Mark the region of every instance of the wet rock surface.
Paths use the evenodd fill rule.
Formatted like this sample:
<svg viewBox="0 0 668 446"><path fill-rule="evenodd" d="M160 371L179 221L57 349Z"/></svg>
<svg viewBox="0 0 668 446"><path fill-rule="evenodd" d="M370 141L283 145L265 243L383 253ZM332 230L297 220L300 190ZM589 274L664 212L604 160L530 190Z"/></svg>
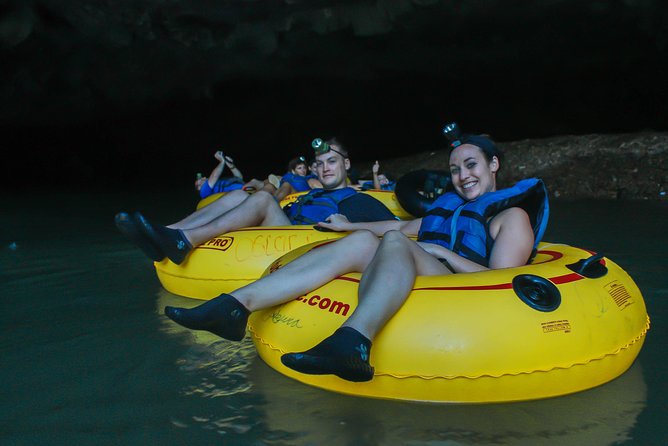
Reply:
<svg viewBox="0 0 668 446"><path fill-rule="evenodd" d="M499 142L498 145L505 155L499 178L502 186L511 184L523 178L538 177L545 181L551 197L567 199L589 198L598 199L623 199L668 200L668 132L645 132L629 134L605 135L568 135L539 139L530 139L512 142ZM416 169L447 169L448 155L445 147L440 150L425 152L412 156L381 160L381 168L397 177ZM370 171L361 171L363 177L370 177Z"/></svg>

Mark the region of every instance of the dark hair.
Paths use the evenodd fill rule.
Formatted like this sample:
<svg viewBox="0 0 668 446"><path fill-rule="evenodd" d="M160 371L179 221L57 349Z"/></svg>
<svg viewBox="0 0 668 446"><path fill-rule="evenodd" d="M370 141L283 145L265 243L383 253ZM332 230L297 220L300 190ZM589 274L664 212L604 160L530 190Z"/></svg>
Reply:
<svg viewBox="0 0 668 446"><path fill-rule="evenodd" d="M390 181L393 181L394 176L390 173L385 171L379 171L378 174L381 175L381 174L386 176L385 177Z"/></svg>
<svg viewBox="0 0 668 446"><path fill-rule="evenodd" d="M303 164L306 165L306 158L302 156L300 156L290 160L288 164L288 172L290 172L296 168L299 164Z"/></svg>
<svg viewBox="0 0 668 446"><path fill-rule="evenodd" d="M463 144L469 144L480 148L485 158L488 162L492 161L493 157L497 157L499 161L499 169L502 164L503 154L498 148L493 140L488 135L480 134L482 135L464 134L459 138L459 142L454 148L451 144L449 155L458 147Z"/></svg>
<svg viewBox="0 0 668 446"><path fill-rule="evenodd" d="M334 145L338 148L334 150L336 151L345 158L349 158L349 153L347 149L343 145L336 137L333 137L328 139L325 142L329 145Z"/></svg>

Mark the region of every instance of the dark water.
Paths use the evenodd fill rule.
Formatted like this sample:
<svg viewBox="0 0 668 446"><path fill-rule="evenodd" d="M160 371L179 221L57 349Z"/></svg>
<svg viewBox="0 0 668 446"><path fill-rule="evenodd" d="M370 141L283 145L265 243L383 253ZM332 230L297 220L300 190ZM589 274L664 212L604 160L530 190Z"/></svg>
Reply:
<svg viewBox="0 0 668 446"><path fill-rule="evenodd" d="M339 445L665 445L667 440L665 361L668 312L668 265L666 261L668 202L555 202L546 240L572 244L603 252L629 272L642 291L653 323L644 347L632 368L618 379L598 388L565 397L524 403L458 406L430 405L355 398L308 387L270 370L256 355L250 340L235 344L180 329L160 314L165 303L191 305L197 303L162 291L151 263L115 230L112 216L119 210L142 209L159 221L173 220L196 205L191 191L175 194L157 194L39 195L3 197L0 218L0 279L3 309L0 313L0 445L141 445L148 444L305 445L316 444Z"/></svg>

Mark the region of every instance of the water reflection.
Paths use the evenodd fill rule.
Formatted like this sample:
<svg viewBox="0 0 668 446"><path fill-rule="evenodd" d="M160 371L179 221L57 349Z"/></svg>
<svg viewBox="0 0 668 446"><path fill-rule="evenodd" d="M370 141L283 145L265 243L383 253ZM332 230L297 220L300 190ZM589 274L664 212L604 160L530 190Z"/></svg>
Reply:
<svg viewBox="0 0 668 446"><path fill-rule="evenodd" d="M647 389L640 364L636 363L622 376L598 388L552 399L506 404L460 405L423 404L350 397L307 386L284 376L267 366L256 354L252 343L248 337L242 343L230 343L205 332L192 332L164 318L164 331L182 338L190 346L179 362L182 370L207 369L206 378L184 390L188 394L206 398L227 397L224 402L235 407L234 415L197 419L205 428L232 431L280 444L302 445L313 444L341 445L356 444L392 445L396 444L491 445L610 445L629 440L631 430L647 403ZM157 307L160 313L165 305L194 306L200 302L173 295L163 290L158 294Z"/></svg>

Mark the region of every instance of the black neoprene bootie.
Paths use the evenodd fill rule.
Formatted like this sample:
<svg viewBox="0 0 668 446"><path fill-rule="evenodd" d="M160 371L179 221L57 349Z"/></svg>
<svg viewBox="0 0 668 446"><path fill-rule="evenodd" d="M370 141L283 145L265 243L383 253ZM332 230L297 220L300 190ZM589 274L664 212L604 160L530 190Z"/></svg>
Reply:
<svg viewBox="0 0 668 446"><path fill-rule="evenodd" d="M118 229L122 233L131 241L144 252L144 254L152 260L158 262L163 260L166 256L158 246L147 237L146 237L134 218L125 212L120 212L115 215L115 224Z"/></svg>
<svg viewBox="0 0 668 446"><path fill-rule="evenodd" d="M332 374L349 381L358 382L368 381L372 379L374 374L374 368L370 366L369 360L371 341L359 332L351 327L341 327L333 334L311 349L303 352L295 353L289 353L282 355L281 362L286 366L301 373L319 375Z"/></svg>
<svg viewBox="0 0 668 446"><path fill-rule="evenodd" d="M181 230L173 229L158 225L152 225L140 212L135 212L134 217L142 233L156 245L160 248L163 253L175 264L181 264L185 259L187 255L193 248Z"/></svg>
<svg viewBox="0 0 668 446"><path fill-rule="evenodd" d="M191 309L167 306L165 308L165 315L179 324L187 328L198 330L206 330L216 335L229 340L235 341L239 341L244 338L246 331L246 327L250 311L242 304L232 296L227 294L223 294L199 306Z"/></svg>

